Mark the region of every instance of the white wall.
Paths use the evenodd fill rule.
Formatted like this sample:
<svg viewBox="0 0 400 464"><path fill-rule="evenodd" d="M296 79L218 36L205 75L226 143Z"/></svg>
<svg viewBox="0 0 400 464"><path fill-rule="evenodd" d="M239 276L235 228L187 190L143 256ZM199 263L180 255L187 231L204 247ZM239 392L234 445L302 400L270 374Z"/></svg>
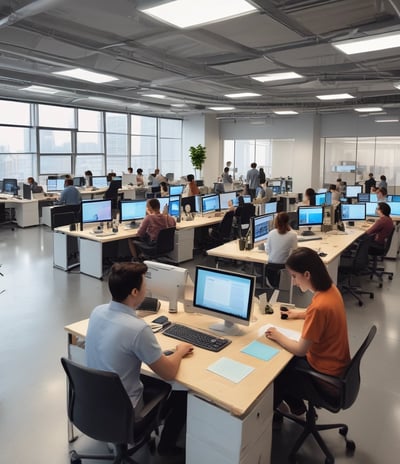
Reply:
<svg viewBox="0 0 400 464"><path fill-rule="evenodd" d="M191 174L189 173L195 174L190 158L189 151L190 146L196 146L199 144L205 145L205 124L203 115L194 115L185 117L183 121L182 149L182 171L184 175Z"/></svg>

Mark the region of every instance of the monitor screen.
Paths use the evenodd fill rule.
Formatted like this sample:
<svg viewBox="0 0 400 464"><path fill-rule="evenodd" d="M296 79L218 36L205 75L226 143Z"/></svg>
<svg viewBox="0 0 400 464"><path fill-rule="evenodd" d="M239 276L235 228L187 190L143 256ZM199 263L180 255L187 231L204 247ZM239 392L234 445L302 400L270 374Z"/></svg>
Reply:
<svg viewBox="0 0 400 464"><path fill-rule="evenodd" d="M378 201L377 194L375 193L370 193L370 196L369 201L372 202L376 202Z"/></svg>
<svg viewBox="0 0 400 464"><path fill-rule="evenodd" d="M183 268L163 263L152 261L144 261L148 268L146 274L145 273L147 295L151 297L161 299L169 302L169 310L173 312L177 312L177 304L178 300L183 300L186 282L188 274L188 270Z"/></svg>
<svg viewBox="0 0 400 464"><path fill-rule="evenodd" d="M47 192L57 191L61 191L64 189L65 185L65 179L55 178L48 178L47 181Z"/></svg>
<svg viewBox="0 0 400 464"><path fill-rule="evenodd" d="M400 202L400 195L391 195L392 199L391 197L391 202Z"/></svg>
<svg viewBox="0 0 400 464"><path fill-rule="evenodd" d="M265 213L268 214L273 214L277 213L277 202L273 201L275 202L269 202L265 204Z"/></svg>
<svg viewBox="0 0 400 464"><path fill-rule="evenodd" d="M348 221L365 220L366 216L366 205L365 203L361 203L359 204L341 204L341 217L342 221Z"/></svg>
<svg viewBox="0 0 400 464"><path fill-rule="evenodd" d="M251 218L252 242L254 244L265 241L269 232L273 228L274 214L264 214L266 215L255 216Z"/></svg>
<svg viewBox="0 0 400 464"><path fill-rule="evenodd" d="M105 176L92 176L92 186L96 188L107 188L108 186L107 177Z"/></svg>
<svg viewBox="0 0 400 464"><path fill-rule="evenodd" d="M346 188L345 192L345 196L348 198L357 198L358 193L362 193L362 186L360 185L347 185Z"/></svg>
<svg viewBox="0 0 400 464"><path fill-rule="evenodd" d="M365 202L366 208L366 216L378 216L377 212L376 211L378 204L377 202L367 202L366 204Z"/></svg>
<svg viewBox="0 0 400 464"><path fill-rule="evenodd" d="M120 202L120 222L127 221L133 221L143 219L146 215L146 208L147 200L124 200Z"/></svg>
<svg viewBox="0 0 400 464"><path fill-rule="evenodd" d="M3 181L3 186L2 191L5 193L11 194L15 194L16 195L18 191L18 183L17 179L12 179L4 178Z"/></svg>
<svg viewBox="0 0 400 464"><path fill-rule="evenodd" d="M298 206L298 226L306 226L310 227L315 225L319 225L323 224L323 219L324 215L322 206Z"/></svg>
<svg viewBox="0 0 400 464"><path fill-rule="evenodd" d="M329 190L326 188L322 188L318 189L317 193L325 193Z"/></svg>
<svg viewBox="0 0 400 464"><path fill-rule="evenodd" d="M83 224L87 223L104 222L112 222L112 204L111 200L88 200L81 202L81 223Z"/></svg>
<svg viewBox="0 0 400 464"><path fill-rule="evenodd" d="M233 205L235 198L236 200L236 193L235 191L231 191L231 192L220 193L219 195L220 199L220 208L221 210L230 208L229 207L229 201L233 201L232 202Z"/></svg>
<svg viewBox="0 0 400 464"><path fill-rule="evenodd" d="M199 213L200 211L201 213L201 197L202 196L197 195L193 196L185 197L181 198L181 206L183 209L183 211L186 211L185 208L188 204L190 207L190 212L194 213L195 212Z"/></svg>
<svg viewBox="0 0 400 464"><path fill-rule="evenodd" d="M240 274L233 272L219 269L197 266L195 275L193 305L197 312L224 319L224 323L211 326L211 329L225 332L231 335L235 335L240 333L239 328L234 324L250 325L251 312L255 286L255 276L244 274Z"/></svg>
<svg viewBox="0 0 400 464"><path fill-rule="evenodd" d="M370 201L370 194L368 193L359 193L357 196L357 201L360 203L365 203Z"/></svg>
<svg viewBox="0 0 400 464"><path fill-rule="evenodd" d="M178 218L180 217L180 197L181 196L177 195L175 196L171 196L169 197L168 214L173 217Z"/></svg>
<svg viewBox="0 0 400 464"><path fill-rule="evenodd" d="M202 199L202 211L203 215L205 213L217 211L220 209L219 195L217 194L213 194L211 195L203 196Z"/></svg>
<svg viewBox="0 0 400 464"><path fill-rule="evenodd" d="M74 177L73 180L73 186L77 187L81 187L85 186L85 178L83 177Z"/></svg>
<svg viewBox="0 0 400 464"><path fill-rule="evenodd" d="M136 176L135 174L123 174L122 177L122 185L136 185L137 181Z"/></svg>
<svg viewBox="0 0 400 464"><path fill-rule="evenodd" d="M326 201L326 194L324 193L319 193L315 194L315 205L318 206L324 205Z"/></svg>
<svg viewBox="0 0 400 464"><path fill-rule="evenodd" d="M386 203L390 206L391 210L391 213L389 213L393 216L400 216L400 202L392 202L394 201Z"/></svg>
<svg viewBox="0 0 400 464"><path fill-rule="evenodd" d="M164 197L156 198L159 200L160 206L160 212L163 213L168 213L168 209L169 201L170 197L168 196L169 197ZM165 207L165 212L164 210Z"/></svg>
<svg viewBox="0 0 400 464"><path fill-rule="evenodd" d="M23 187L23 198L29 200L32 198L32 193L31 186L29 184L25 184L24 182Z"/></svg>
<svg viewBox="0 0 400 464"><path fill-rule="evenodd" d="M281 187L279 186L272 186L273 195L274 194L281 194Z"/></svg>
<svg viewBox="0 0 400 464"><path fill-rule="evenodd" d="M184 185L170 185L169 188L169 192L170 196L175 195L182 195L184 189Z"/></svg>

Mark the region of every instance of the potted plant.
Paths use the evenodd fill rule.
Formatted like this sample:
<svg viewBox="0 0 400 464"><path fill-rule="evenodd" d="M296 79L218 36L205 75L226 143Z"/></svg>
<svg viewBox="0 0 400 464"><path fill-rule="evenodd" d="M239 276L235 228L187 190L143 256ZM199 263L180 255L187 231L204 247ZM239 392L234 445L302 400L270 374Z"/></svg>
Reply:
<svg viewBox="0 0 400 464"><path fill-rule="evenodd" d="M195 147L196 146L191 146L189 149L191 161L193 166L195 170L199 170L200 174L201 172L202 166L204 163L206 159L206 147L205 147L200 144Z"/></svg>

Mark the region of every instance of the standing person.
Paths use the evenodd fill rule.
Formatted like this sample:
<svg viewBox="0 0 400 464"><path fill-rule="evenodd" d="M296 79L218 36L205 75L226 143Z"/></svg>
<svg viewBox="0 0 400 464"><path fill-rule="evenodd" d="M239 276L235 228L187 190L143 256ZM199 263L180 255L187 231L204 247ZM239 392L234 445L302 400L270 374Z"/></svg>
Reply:
<svg viewBox="0 0 400 464"><path fill-rule="evenodd" d="M387 180L385 175L381 175L380 178L380 182L378 184L378 188L385 188L387 192L388 188Z"/></svg>
<svg viewBox="0 0 400 464"><path fill-rule="evenodd" d="M127 169L127 173L129 174L133 174L133 168L132 167L128 167Z"/></svg>
<svg viewBox="0 0 400 464"><path fill-rule="evenodd" d="M222 180L223 184L232 184L233 182L232 176L230 175L229 171L229 167L225 167L221 177L222 177Z"/></svg>
<svg viewBox="0 0 400 464"><path fill-rule="evenodd" d="M85 180L85 186L87 187L92 186L92 180L93 174L91 170L86 170L84 174Z"/></svg>
<svg viewBox="0 0 400 464"><path fill-rule="evenodd" d="M392 232L394 227L392 218L390 216L391 210L390 205L384 202L379 202L376 210L379 217L379 219L364 233L374 237L373 241L370 247L371 248L379 249L383 250L385 243L386 239L390 236Z"/></svg>
<svg viewBox="0 0 400 464"><path fill-rule="evenodd" d="M136 242L140 248L140 242L145 242L149 244L155 244L157 240L160 230L170 227L175 227L176 223L175 219L171 216L167 214L162 214L160 211L160 201L156 198L152 198L147 201L147 214L137 231L136 237L127 241L133 258L137 259L138 256L135 244Z"/></svg>
<svg viewBox="0 0 400 464"><path fill-rule="evenodd" d="M335 204L339 202L340 202L340 193L337 189L335 184L330 184L329 191L331 192L332 196L332 203Z"/></svg>
<svg viewBox="0 0 400 464"><path fill-rule="evenodd" d="M264 185L266 182L266 176L263 168L261 166L259 169L259 181L260 185Z"/></svg>
<svg viewBox="0 0 400 464"><path fill-rule="evenodd" d="M291 309L286 313L289 319L301 319L305 320L299 341L291 340L275 327L269 328L265 334L268 339L273 340L295 356L274 381L274 407L276 408L285 400L293 415L300 415L307 411L303 399L306 387L301 373L295 368L303 366L324 374L336 376L342 375L350 362L350 358L346 314L342 296L330 277L326 267L315 250L301 246L291 254L286 263L286 267L291 275L294 285L298 286L303 292L309 290L314 293L311 303L306 310ZM332 396L338 393L330 388L329 392ZM320 389L327 388L321 383Z"/></svg>
<svg viewBox="0 0 400 464"><path fill-rule="evenodd" d="M139 168L135 171L137 172L136 178L136 182L138 186L142 186L144 185L143 170L144 169Z"/></svg>
<svg viewBox="0 0 400 464"><path fill-rule="evenodd" d="M151 184L152 187L158 187L160 186L160 182L164 181L165 183L166 179L161 173L160 175L160 171L157 167L157 169L155 169L154 173L149 175L149 179L148 179Z"/></svg>
<svg viewBox="0 0 400 464"><path fill-rule="evenodd" d="M254 161L252 164L251 162L251 168L247 173L246 178L248 185L249 194L250 194L252 201L256 196L256 190L259 185L259 171L256 169L257 165Z"/></svg>
<svg viewBox="0 0 400 464"><path fill-rule="evenodd" d="M142 302L146 294L146 280L144 276L147 270L147 265L140 263L117 263L112 266L108 284L112 299L110 303L97 306L90 315L85 347L87 366L91 368L114 372L118 374L137 414L140 415L140 411L144 405L143 398L147 387L151 388L151 378L140 374L141 364L145 363L161 378L169 381L175 378L183 358L189 354L194 349L189 343L179 343L174 353L169 356L164 355L149 325L136 315L136 310ZM168 413L158 447L159 455L176 455L183 451L176 447L177 439L186 419L186 392L176 391L171 393L167 403Z"/></svg>
<svg viewBox="0 0 400 464"><path fill-rule="evenodd" d="M365 181L365 193L369 193L371 192L371 188L376 186L376 181L375 181L373 173L369 173L369 177L368 180Z"/></svg>
<svg viewBox="0 0 400 464"><path fill-rule="evenodd" d="M194 179L194 175L190 174L188 175L187 176L187 183L182 193L182 197L186 197L198 195L200 194L200 191Z"/></svg>
<svg viewBox="0 0 400 464"><path fill-rule="evenodd" d="M73 179L71 178L67 178L64 183L65 187L63 191L61 193L60 198L58 202L59 204L74 205L80 204L81 200L81 195L78 189L74 186L73 185Z"/></svg>
<svg viewBox="0 0 400 464"><path fill-rule="evenodd" d="M166 182L162 182L161 181L160 186L161 197L167 197L169 196L169 192L168 185Z"/></svg>

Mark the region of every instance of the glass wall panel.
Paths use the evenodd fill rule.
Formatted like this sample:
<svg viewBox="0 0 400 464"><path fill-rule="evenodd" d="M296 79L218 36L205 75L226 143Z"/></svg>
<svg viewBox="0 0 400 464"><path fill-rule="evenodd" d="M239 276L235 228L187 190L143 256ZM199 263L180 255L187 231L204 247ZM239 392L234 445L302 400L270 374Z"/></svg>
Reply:
<svg viewBox="0 0 400 464"><path fill-rule="evenodd" d="M340 178L349 184L354 184L356 180L356 164L357 142L356 137L346 137L342 138L325 138L325 152L324 163L325 169L323 182L326 183L335 184L337 179Z"/></svg>
<svg viewBox="0 0 400 464"><path fill-rule="evenodd" d="M268 178L272 177L272 161L271 148L272 148L270 140L261 140L257 139L255 149L256 147L255 161L257 164L257 168L263 167L266 177Z"/></svg>
<svg viewBox="0 0 400 464"><path fill-rule="evenodd" d="M400 137L377 137L376 140L375 174L375 178L378 184L381 175L385 175L387 179L389 193L398 193L394 190L395 186L400 186L400 177L398 167L400 156Z"/></svg>
<svg viewBox="0 0 400 464"><path fill-rule="evenodd" d="M135 115L131 115L131 134L154 136L158 135L157 134L157 118Z"/></svg>
<svg viewBox="0 0 400 464"><path fill-rule="evenodd" d="M369 178L369 173L375 173L375 153L376 145L374 137L364 137L358 138L357 151L357 171L356 180L362 184Z"/></svg>
<svg viewBox="0 0 400 464"><path fill-rule="evenodd" d="M182 169L181 144L181 139L164 139L166 138L160 140L160 146L159 167L163 176L167 173L174 173L176 178L183 176Z"/></svg>
<svg viewBox="0 0 400 464"><path fill-rule="evenodd" d="M113 172L120 176L124 173L128 172L127 171L128 164L127 163L127 157L125 156L117 156L111 155L113 156L107 156L107 173Z"/></svg>
<svg viewBox="0 0 400 464"><path fill-rule="evenodd" d="M41 153L72 153L72 144L71 133L70 131L50 130L39 130L40 150Z"/></svg>
<svg viewBox="0 0 400 464"><path fill-rule="evenodd" d="M182 136L182 121L180 120L166 119L160 119L160 137L163 138L173 138L180 139Z"/></svg>
<svg viewBox="0 0 400 464"><path fill-rule="evenodd" d="M250 168L250 164L255 161L255 140L235 140L235 168L237 168L237 176L245 180L247 173Z"/></svg>
<svg viewBox="0 0 400 464"><path fill-rule="evenodd" d="M31 118L30 114L31 105L28 103L0 100L0 123L3 124L26 125L31 125Z"/></svg>
<svg viewBox="0 0 400 464"><path fill-rule="evenodd" d="M40 159L40 171L41 175L58 174L71 174L72 170L71 161L71 156L64 155L51 155L53 156L45 155L41 155L39 159Z"/></svg>
<svg viewBox="0 0 400 464"><path fill-rule="evenodd" d="M128 121L127 116L126 114L112 113L108 113L107 111L106 116L106 132L111 133L109 132L123 134L127 134L127 125Z"/></svg>
<svg viewBox="0 0 400 464"><path fill-rule="evenodd" d="M36 151L35 134L34 129L19 127L5 127L3 125L0 129L0 153L31 153Z"/></svg>
<svg viewBox="0 0 400 464"><path fill-rule="evenodd" d="M132 156L131 159L131 165L134 169L134 173L138 167L139 168L143 169L143 174L145 178L145 182L146 182L148 175L153 172L157 164L157 157L155 156Z"/></svg>
<svg viewBox="0 0 400 464"><path fill-rule="evenodd" d="M104 137L103 133L91 132L77 132L77 153L104 153Z"/></svg>
<svg viewBox="0 0 400 464"><path fill-rule="evenodd" d="M93 175L104 175L105 171L105 159L104 155L77 155L75 163L75 176L84 176L84 172L88 170L92 171Z"/></svg>
<svg viewBox="0 0 400 464"><path fill-rule="evenodd" d="M82 109L78 109L78 130L81 131L99 132L103 132L103 121L102 112L98 111L86 110Z"/></svg>
<svg viewBox="0 0 400 464"><path fill-rule="evenodd" d="M46 105L39 104L38 107L39 122L39 126L46 127L69 128L76 128L75 119L75 110L74 108Z"/></svg>
<svg viewBox="0 0 400 464"><path fill-rule="evenodd" d="M26 153L22 154L16 154L14 153L10 154L3 153L5 154L0 154L0 179L3 179L5 177L12 178L16 178L19 180L26 180L26 178L30 176L37 177L36 166L36 154L30 154Z"/></svg>

